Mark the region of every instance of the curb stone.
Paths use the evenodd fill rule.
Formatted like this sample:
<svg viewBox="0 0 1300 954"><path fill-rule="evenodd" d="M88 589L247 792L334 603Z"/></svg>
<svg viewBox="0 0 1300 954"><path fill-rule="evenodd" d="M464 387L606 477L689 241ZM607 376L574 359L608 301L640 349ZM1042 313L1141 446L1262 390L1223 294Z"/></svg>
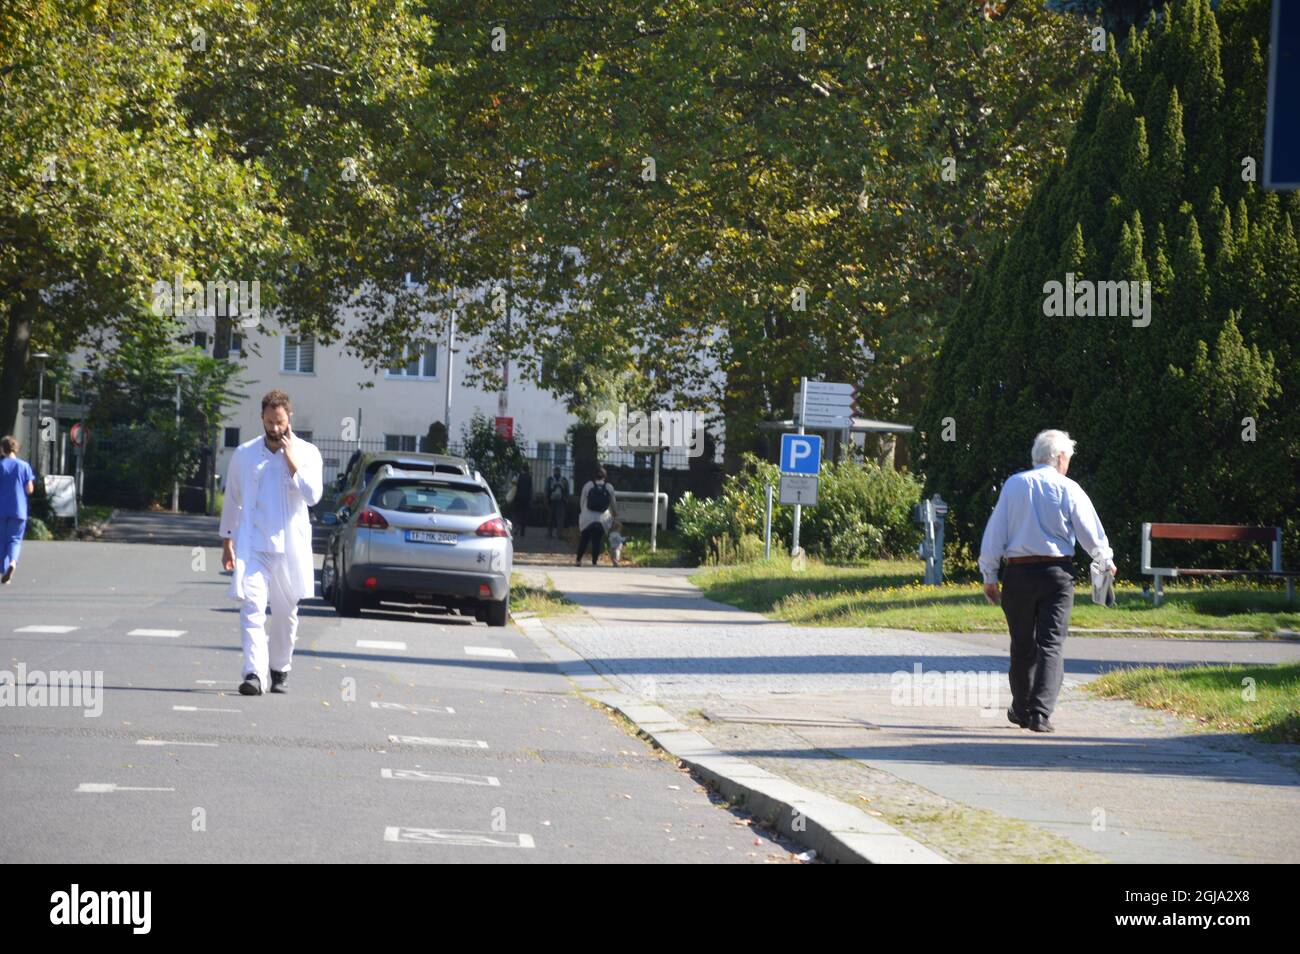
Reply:
<svg viewBox="0 0 1300 954"><path fill-rule="evenodd" d="M765 820L792 840L816 852L819 859L832 863L903 864L949 864L948 859L878 819L839 800L781 778L753 764L719 750L710 741L688 728L663 708L618 689L581 656L569 648L539 617L525 616L514 621L580 691L630 720L658 746L693 771L732 803Z"/></svg>

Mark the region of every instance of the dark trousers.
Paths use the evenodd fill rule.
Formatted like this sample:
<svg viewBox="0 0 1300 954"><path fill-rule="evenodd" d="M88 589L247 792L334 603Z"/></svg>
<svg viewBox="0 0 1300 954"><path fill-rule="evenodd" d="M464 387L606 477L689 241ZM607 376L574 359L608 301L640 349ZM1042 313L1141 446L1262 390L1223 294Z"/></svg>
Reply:
<svg viewBox="0 0 1300 954"><path fill-rule="evenodd" d="M582 531L577 558L579 564L590 541L591 546L592 566L596 565L602 549L604 528L600 521L594 521Z"/></svg>
<svg viewBox="0 0 1300 954"><path fill-rule="evenodd" d="M1009 628L1011 640L1009 677L1013 708L1026 717L1050 717L1055 708L1063 677L1063 649L1074 599L1074 579L1070 561L1009 565L1003 571L1001 603Z"/></svg>
<svg viewBox="0 0 1300 954"><path fill-rule="evenodd" d="M563 530L565 523L565 501L551 501L549 504L549 510L550 516L548 528L548 537L552 532Z"/></svg>

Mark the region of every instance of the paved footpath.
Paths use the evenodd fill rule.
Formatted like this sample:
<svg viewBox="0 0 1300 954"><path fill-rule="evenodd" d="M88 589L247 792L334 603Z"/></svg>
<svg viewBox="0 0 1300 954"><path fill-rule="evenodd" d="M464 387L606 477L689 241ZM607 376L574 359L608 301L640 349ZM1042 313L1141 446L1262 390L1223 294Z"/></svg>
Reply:
<svg viewBox="0 0 1300 954"><path fill-rule="evenodd" d="M939 634L887 629L792 626L706 600L686 578L691 571L601 567L545 569L556 588L582 607L583 613L546 618L545 627L623 692L660 707L722 751L867 812L953 861L1300 862L1300 747L1268 745L1237 736L1201 732L1179 719L1121 701L1095 699L1080 687L1109 668L1142 664L1300 662L1300 644L1291 641L1201 640L1071 636L1066 645L1066 685L1050 736L1029 733L1006 722L1007 636ZM916 695L895 693L895 672L913 673L922 666ZM973 673L949 683L968 696L925 692L944 674Z"/></svg>

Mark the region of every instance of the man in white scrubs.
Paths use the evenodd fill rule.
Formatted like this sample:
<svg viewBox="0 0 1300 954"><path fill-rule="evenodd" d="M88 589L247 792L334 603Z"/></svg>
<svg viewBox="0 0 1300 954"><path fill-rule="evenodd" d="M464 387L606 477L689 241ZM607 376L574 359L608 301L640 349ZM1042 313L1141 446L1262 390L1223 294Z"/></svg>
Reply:
<svg viewBox="0 0 1300 954"><path fill-rule="evenodd" d="M308 508L318 502L323 491L321 454L314 445L294 435L291 428L292 408L289 396L281 390L271 390L262 399L262 423L265 433L239 446L232 457L225 486L220 531L223 540L222 567L233 573L229 596L242 602L240 616L243 650L243 681L238 690L245 695L260 695L268 682L271 693L285 693L297 635L298 601L314 595L314 564ZM267 618L268 601L271 609L269 624Z"/></svg>

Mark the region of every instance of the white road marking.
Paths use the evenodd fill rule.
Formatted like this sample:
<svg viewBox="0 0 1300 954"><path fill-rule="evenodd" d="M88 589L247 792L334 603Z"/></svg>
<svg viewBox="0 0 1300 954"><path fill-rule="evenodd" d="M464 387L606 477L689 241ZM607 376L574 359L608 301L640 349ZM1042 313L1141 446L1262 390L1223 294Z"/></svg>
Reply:
<svg viewBox="0 0 1300 954"><path fill-rule="evenodd" d="M435 706L372 701L371 708L417 712L424 712L454 714L455 710L451 707Z"/></svg>
<svg viewBox="0 0 1300 954"><path fill-rule="evenodd" d="M134 629L126 634L132 636L146 636L151 637L174 638L184 635L187 631L183 630L151 629Z"/></svg>
<svg viewBox="0 0 1300 954"><path fill-rule="evenodd" d="M174 788L139 787L121 786L114 783L81 783L76 791L80 793L92 793L135 792L175 792Z"/></svg>
<svg viewBox="0 0 1300 954"><path fill-rule="evenodd" d="M398 735L388 735L388 741L397 744L426 745L432 746L462 748L478 748L485 749L489 747L486 741L466 739L452 739Z"/></svg>
<svg viewBox="0 0 1300 954"><path fill-rule="evenodd" d="M47 625L29 625L14 630L15 632L26 633L65 634L81 628L77 626Z"/></svg>
<svg viewBox="0 0 1300 954"><path fill-rule="evenodd" d="M195 683L201 685L219 685L223 684L228 685L235 685L239 684L239 680L195 680Z"/></svg>
<svg viewBox="0 0 1300 954"><path fill-rule="evenodd" d="M531 835L520 833L481 832L475 831L410 828L392 826L385 829L384 841L395 842L483 847L524 848L535 848L535 843Z"/></svg>
<svg viewBox="0 0 1300 954"><path fill-rule="evenodd" d="M465 646L465 655L472 656L498 658L506 658L513 659L517 658L516 654L513 650L500 648L487 647Z"/></svg>
<svg viewBox="0 0 1300 954"><path fill-rule="evenodd" d="M240 709L213 707L202 707L175 705L172 707L174 711L195 712L232 712L237 713L241 711Z"/></svg>
<svg viewBox="0 0 1300 954"><path fill-rule="evenodd" d="M407 648L407 643L400 641L366 640L357 640L356 646L358 648L396 650L405 651Z"/></svg>
<svg viewBox="0 0 1300 954"><path fill-rule="evenodd" d="M136 745L153 746L188 746L211 747L217 747L218 743L204 742L194 742L148 739L141 739L136 741Z"/></svg>
<svg viewBox="0 0 1300 954"><path fill-rule="evenodd" d="M483 786L500 786L499 778L483 775L473 775L405 769L395 769L382 768L381 777L386 779L405 780L430 781Z"/></svg>

